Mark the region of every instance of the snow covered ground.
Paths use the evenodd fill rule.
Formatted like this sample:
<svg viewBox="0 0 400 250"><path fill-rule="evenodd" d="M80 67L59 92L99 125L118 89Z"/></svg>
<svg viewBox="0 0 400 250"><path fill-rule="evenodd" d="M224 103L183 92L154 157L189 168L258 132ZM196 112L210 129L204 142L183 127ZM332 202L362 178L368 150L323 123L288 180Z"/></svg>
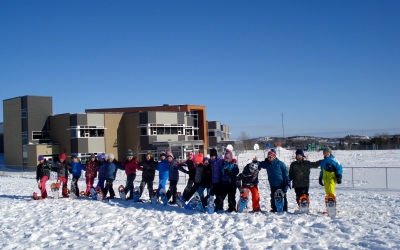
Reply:
<svg viewBox="0 0 400 250"><path fill-rule="evenodd" d="M293 214L296 207L294 190L288 190L289 212L282 215L270 213L248 214L226 213L209 215L187 210L174 206L153 205L149 203L136 203L117 199L107 202L100 202L82 198L76 200L64 199L55 200L50 198L42 201L30 201L31 193L37 190L34 176L30 174L7 176L0 176L0 249L7 249L130 249L312 249L400 249L400 188L397 183L398 169L389 170L388 179L389 189L376 188L386 186L384 167L400 167L400 150L388 150L386 151L333 151L344 167L343 184L337 187L338 215L334 220L322 214L324 210L324 189L318 185L319 170L312 170L310 191L311 201L311 212L307 214ZM265 170L261 170L260 183L261 206L264 211L270 211L269 188ZM245 164L255 156L264 159L264 151L250 151L238 156L239 165ZM279 158L290 164L293 152L282 149L278 154ZM306 153L312 161L322 158L322 152ZM114 186L124 184L125 174L121 171ZM377 167L376 169L364 168L354 169L354 189L350 167ZM185 183L182 179L178 188L182 191ZM79 181L80 188L84 189L84 178ZM47 183L48 189L54 178Z"/></svg>

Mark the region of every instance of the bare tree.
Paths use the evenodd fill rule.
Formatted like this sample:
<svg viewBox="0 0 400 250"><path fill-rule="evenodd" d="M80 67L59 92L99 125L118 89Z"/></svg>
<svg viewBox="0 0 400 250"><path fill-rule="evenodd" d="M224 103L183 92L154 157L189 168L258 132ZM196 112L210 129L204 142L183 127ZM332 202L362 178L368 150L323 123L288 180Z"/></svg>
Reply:
<svg viewBox="0 0 400 250"><path fill-rule="evenodd" d="M137 142L132 149L133 155L139 158L139 155L141 151L141 148L140 141L137 141Z"/></svg>
<svg viewBox="0 0 400 250"><path fill-rule="evenodd" d="M252 142L247 133L243 131L241 131L238 137L238 140L243 142L243 146L245 150L252 150Z"/></svg>

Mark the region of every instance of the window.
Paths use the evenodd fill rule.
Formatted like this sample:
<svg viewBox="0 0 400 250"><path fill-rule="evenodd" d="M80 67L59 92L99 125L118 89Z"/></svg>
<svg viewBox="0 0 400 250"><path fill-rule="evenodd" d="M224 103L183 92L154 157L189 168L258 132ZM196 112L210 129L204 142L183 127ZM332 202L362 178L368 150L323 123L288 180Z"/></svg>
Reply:
<svg viewBox="0 0 400 250"><path fill-rule="evenodd" d="M49 131L32 131L32 140L50 140Z"/></svg>
<svg viewBox="0 0 400 250"><path fill-rule="evenodd" d="M25 131L23 132L22 133L22 143L23 145L27 145L28 143L27 136L27 132Z"/></svg>
<svg viewBox="0 0 400 250"><path fill-rule="evenodd" d="M104 137L104 130L105 130L103 126L75 126L70 128L71 132L71 138L79 138L98 137Z"/></svg>
<svg viewBox="0 0 400 250"><path fill-rule="evenodd" d="M141 135L147 135L147 128L143 127L141 129Z"/></svg>
<svg viewBox="0 0 400 250"><path fill-rule="evenodd" d="M23 118L27 118L27 110L26 109L22 109L21 112L21 117Z"/></svg>
<svg viewBox="0 0 400 250"><path fill-rule="evenodd" d="M157 127L157 134L160 135L164 134L164 128L162 127Z"/></svg>
<svg viewBox="0 0 400 250"><path fill-rule="evenodd" d="M213 131L211 131L207 134L210 136L215 136L215 132Z"/></svg>

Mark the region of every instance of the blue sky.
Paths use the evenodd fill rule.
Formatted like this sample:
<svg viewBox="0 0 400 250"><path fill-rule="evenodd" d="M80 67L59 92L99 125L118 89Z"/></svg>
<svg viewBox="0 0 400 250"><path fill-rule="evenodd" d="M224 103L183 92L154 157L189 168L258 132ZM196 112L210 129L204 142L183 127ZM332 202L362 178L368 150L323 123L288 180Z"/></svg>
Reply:
<svg viewBox="0 0 400 250"><path fill-rule="evenodd" d="M206 106L208 120L216 120L229 125L234 139L243 131L250 136L282 136L282 112L285 135L321 135L330 137L357 134L373 135L379 133L400 134L400 1L0 1L0 100L27 95L53 96L53 113L75 113L94 108L142 106L154 106L166 104L197 104ZM4 116L1 107L0 120Z"/></svg>

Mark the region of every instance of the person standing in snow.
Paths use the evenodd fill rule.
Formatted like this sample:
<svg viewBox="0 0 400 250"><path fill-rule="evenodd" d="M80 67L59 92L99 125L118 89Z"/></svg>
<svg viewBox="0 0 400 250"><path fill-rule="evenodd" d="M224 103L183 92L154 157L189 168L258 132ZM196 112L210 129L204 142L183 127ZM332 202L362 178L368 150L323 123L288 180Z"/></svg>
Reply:
<svg viewBox="0 0 400 250"><path fill-rule="evenodd" d="M38 184L38 188L40 189L41 193L41 197L35 199L43 199L47 198L46 182L49 180L51 168L51 164L46 161L43 155L39 155L38 158L39 164L37 165L36 174L36 180Z"/></svg>
<svg viewBox="0 0 400 250"><path fill-rule="evenodd" d="M110 195L108 198L111 199L115 198L115 193L113 189L113 181L115 180L117 171L119 169L124 170L124 169L118 162L114 157L114 156L111 152L108 156L108 159L106 165L107 165L107 169L105 178L106 182L104 193L104 198L106 198L109 191Z"/></svg>
<svg viewBox="0 0 400 250"><path fill-rule="evenodd" d="M210 191L210 195L215 195L215 211L222 210L223 210L223 199L221 202L220 197L221 189L221 185L222 167L224 162L223 158L218 158L218 154L216 149L214 148L213 147L210 151L210 156L209 163L211 167L212 177L212 186ZM217 204L219 204L219 207L217 207Z"/></svg>
<svg viewBox="0 0 400 250"><path fill-rule="evenodd" d="M284 205L283 210L287 212L287 208L288 206L286 194L288 188L291 188L291 183L288 174L287 168L285 164L277 158L275 149L271 149L268 153L267 158L264 162L259 162L259 167L267 170L268 179L270 186L271 191L270 194L271 212L277 212L277 209L275 205L274 195L277 190L280 189L284 192Z"/></svg>
<svg viewBox="0 0 400 250"><path fill-rule="evenodd" d="M153 183L155 176L155 172L158 164L153 158L153 154L150 152L146 154L146 157L144 161L139 164L143 167L143 169L142 178L140 186L140 196L142 196L143 191L147 183L147 187L149 192L149 198L151 198L153 191Z"/></svg>
<svg viewBox="0 0 400 250"><path fill-rule="evenodd" d="M71 165L70 163L66 161L66 154L62 153L60 157L58 162L54 162L52 165L52 171L58 172L57 173L57 188L60 188L60 183L62 183L62 197L67 198L65 197L69 197L67 190L68 190L67 184L68 180L68 172L71 167Z"/></svg>
<svg viewBox="0 0 400 250"><path fill-rule="evenodd" d="M251 192L253 212L259 212L261 211L260 206L260 197L258 189L258 175L260 168L258 165L257 160L255 157L252 162L246 165L241 173L237 176L236 181L237 188L239 189L240 193L242 193L247 189Z"/></svg>
<svg viewBox="0 0 400 250"><path fill-rule="evenodd" d="M129 191L130 195L131 196L127 196L127 200L132 199L133 199L134 179L135 181L136 175L136 170L138 170L142 171L143 169L139 164L137 157L134 157L132 150L129 149L127 155L127 159L124 163L119 163L125 168L125 172L127 176L126 187L125 185L124 191L126 195L127 195Z"/></svg>
<svg viewBox="0 0 400 250"><path fill-rule="evenodd" d="M168 201L172 196L172 201L168 203L171 204L176 204L176 195L175 195L177 191L177 184L179 180L179 171L183 172L187 174L190 172L186 170L183 167L178 165L176 160L174 158L172 152L169 151L167 154L167 162L169 170L169 184L170 182L169 188L166 194Z"/></svg>
<svg viewBox="0 0 400 250"><path fill-rule="evenodd" d="M98 167L98 182L95 188L100 187L103 193L105 190L105 182L107 170L107 163L105 157L105 153L103 153L98 155L99 166Z"/></svg>
<svg viewBox="0 0 400 250"><path fill-rule="evenodd" d="M194 182L192 187L191 187L190 191L183 194L184 200L187 201L192 197L194 193L198 191L199 188L202 180L203 170L203 155L204 154L200 153L198 155L194 157L193 161L194 165L193 169L195 170ZM189 176L190 174L190 169L189 171Z"/></svg>
<svg viewBox="0 0 400 250"><path fill-rule="evenodd" d="M335 195L336 196L335 192L335 188L336 184L341 184L342 182L342 172L343 174L342 166L332 153L332 151L329 147L325 147L323 150L324 159L322 160L320 164L321 166L321 170L319 178L319 185L324 186L326 195L331 194Z"/></svg>
<svg viewBox="0 0 400 250"><path fill-rule="evenodd" d="M158 164L156 169L159 173L159 183L157 191L157 199L159 198L160 194L160 190L162 189L166 190L166 182L169 176L169 164L167 158L166 160L166 156L165 152L161 152L160 156L160 160L161 160Z"/></svg>
<svg viewBox="0 0 400 250"><path fill-rule="evenodd" d="M222 166L221 179L221 187L219 196L218 201L216 204L216 208L220 208L222 204L221 204L225 199L228 195L228 212L236 211L236 177L239 173L239 169L236 163L233 162L233 156L231 151L227 149L224 156L224 162Z"/></svg>
<svg viewBox="0 0 400 250"><path fill-rule="evenodd" d="M297 148L296 153L296 161L292 162L289 169L289 178L292 182L294 190L296 194L296 201L299 206L299 198L304 194L309 195L308 190L309 192L310 176L310 168L317 168L320 166L321 160L316 162L311 162L306 159L303 150Z"/></svg>
<svg viewBox="0 0 400 250"><path fill-rule="evenodd" d="M77 154L73 153L71 156L72 160L71 167L69 170L73 177L71 183L71 192L75 192L73 193L77 196L75 197L79 197L79 192L78 181L81 175L83 169L84 170L85 170L85 166L78 160L78 158Z"/></svg>
<svg viewBox="0 0 400 250"><path fill-rule="evenodd" d="M189 152L187 155L187 159L186 161L181 163L180 165L182 166L186 166L188 168L189 172L189 178L186 186L182 195L184 197L191 191L194 184L196 173L196 168L194 164L193 158L194 156L193 152Z"/></svg>
<svg viewBox="0 0 400 250"><path fill-rule="evenodd" d="M94 154L91 154L90 157L89 161L85 164L86 170L85 176L86 178L86 194L88 195L90 191L91 188L93 188L94 180L97 176L98 169L99 165L99 163Z"/></svg>

